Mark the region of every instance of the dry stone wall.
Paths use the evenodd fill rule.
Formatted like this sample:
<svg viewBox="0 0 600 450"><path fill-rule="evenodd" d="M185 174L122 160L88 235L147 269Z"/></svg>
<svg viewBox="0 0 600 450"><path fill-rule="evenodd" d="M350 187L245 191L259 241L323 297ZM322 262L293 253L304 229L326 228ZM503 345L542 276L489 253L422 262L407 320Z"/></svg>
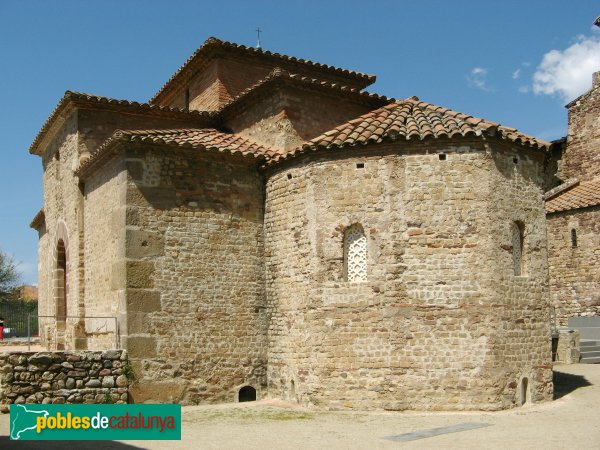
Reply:
<svg viewBox="0 0 600 450"><path fill-rule="evenodd" d="M84 351L62 352L22 352L0 353L0 407L4 405L30 403L54 404L73 403L127 403L129 379L127 353L121 349L91 352Z"/></svg>
<svg viewBox="0 0 600 450"><path fill-rule="evenodd" d="M270 312L268 381L270 394L320 408L393 409L502 409L519 404L518 385L531 376L535 401L551 399L550 339L549 324L537 316L547 317L547 273L544 261L542 192L536 171L541 170L542 159L519 166L522 178L503 171L491 145L476 141L452 144L437 142L377 148L376 155L369 151L318 155L309 159L300 159L268 176L265 216L265 245L268 307ZM360 223L367 237L367 281L353 283L344 280L343 238L346 227ZM528 224L531 248L530 280L519 280L506 271L510 226L516 215ZM493 284L498 271L502 271L503 285ZM493 192L505 188L505 198ZM513 153L503 155L512 165ZM494 215L498 201L503 208Z"/></svg>

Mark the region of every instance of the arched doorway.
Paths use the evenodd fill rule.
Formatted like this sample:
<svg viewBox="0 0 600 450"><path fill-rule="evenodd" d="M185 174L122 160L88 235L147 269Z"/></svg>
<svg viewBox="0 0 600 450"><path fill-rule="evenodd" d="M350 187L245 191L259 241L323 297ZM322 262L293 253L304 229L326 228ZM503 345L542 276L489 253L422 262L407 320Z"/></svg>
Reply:
<svg viewBox="0 0 600 450"><path fill-rule="evenodd" d="M66 327L67 305L67 264L66 251L64 242L61 238L57 243L56 258L56 265L54 277L55 291L54 299L56 307L55 311L56 319L56 350L65 350L65 335Z"/></svg>
<svg viewBox="0 0 600 450"><path fill-rule="evenodd" d="M244 386L239 390L238 397L238 401L241 402L255 401L256 399L256 389L251 386Z"/></svg>

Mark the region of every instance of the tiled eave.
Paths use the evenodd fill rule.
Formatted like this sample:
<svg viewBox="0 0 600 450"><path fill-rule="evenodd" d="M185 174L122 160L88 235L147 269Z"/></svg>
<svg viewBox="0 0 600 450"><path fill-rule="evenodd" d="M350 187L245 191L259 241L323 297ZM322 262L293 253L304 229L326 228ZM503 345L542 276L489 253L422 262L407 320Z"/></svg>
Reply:
<svg viewBox="0 0 600 450"><path fill-rule="evenodd" d="M77 108L86 109L110 110L139 115L147 115L153 117L160 117L190 120L197 122L199 126L205 126L212 123L214 117L211 113L164 107L126 100L122 100L71 91L66 91L63 97L48 118L38 133L29 149L29 153L39 155L43 154L43 146L63 124L64 120Z"/></svg>

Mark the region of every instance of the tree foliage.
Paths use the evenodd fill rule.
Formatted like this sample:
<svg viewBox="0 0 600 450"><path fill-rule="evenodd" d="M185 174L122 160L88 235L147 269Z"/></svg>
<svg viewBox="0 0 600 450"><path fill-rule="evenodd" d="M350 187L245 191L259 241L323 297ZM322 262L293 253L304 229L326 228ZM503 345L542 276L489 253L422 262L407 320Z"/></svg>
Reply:
<svg viewBox="0 0 600 450"><path fill-rule="evenodd" d="M16 267L16 264L13 257L5 253L0 250L0 298L6 298L19 284L21 276Z"/></svg>

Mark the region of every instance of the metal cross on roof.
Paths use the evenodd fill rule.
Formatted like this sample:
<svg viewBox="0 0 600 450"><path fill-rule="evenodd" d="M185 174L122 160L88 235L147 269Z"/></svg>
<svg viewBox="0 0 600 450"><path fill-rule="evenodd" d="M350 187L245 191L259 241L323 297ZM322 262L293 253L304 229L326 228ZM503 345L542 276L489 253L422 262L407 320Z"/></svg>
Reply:
<svg viewBox="0 0 600 450"><path fill-rule="evenodd" d="M257 33L257 44L256 48L259 49L261 48L260 39L260 35L261 31L260 28L258 28L256 29Z"/></svg>

